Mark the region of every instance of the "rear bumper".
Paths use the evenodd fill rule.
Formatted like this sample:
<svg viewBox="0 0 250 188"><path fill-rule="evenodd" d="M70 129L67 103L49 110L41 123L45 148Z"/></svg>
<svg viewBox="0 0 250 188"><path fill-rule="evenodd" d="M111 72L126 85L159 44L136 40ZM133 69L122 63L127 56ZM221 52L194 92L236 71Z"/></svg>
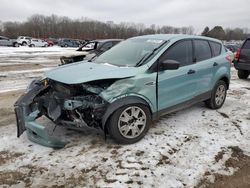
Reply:
<svg viewBox="0 0 250 188"><path fill-rule="evenodd" d="M37 110L32 111L30 107L32 103L34 98L48 87L36 85L32 90L31 90L27 93L19 98L15 104L14 106L15 108L16 121L17 127L17 137L19 137L24 133L22 132L26 131L28 138L32 141L39 144L49 147L56 148L60 148L64 147L67 143L55 137L49 136L48 132L45 127L41 125L35 121L39 116L40 112L41 111Z"/></svg>
<svg viewBox="0 0 250 188"><path fill-rule="evenodd" d="M246 63L242 63L242 62L235 61L234 63L234 67L238 70L246 70L250 71L250 62Z"/></svg>

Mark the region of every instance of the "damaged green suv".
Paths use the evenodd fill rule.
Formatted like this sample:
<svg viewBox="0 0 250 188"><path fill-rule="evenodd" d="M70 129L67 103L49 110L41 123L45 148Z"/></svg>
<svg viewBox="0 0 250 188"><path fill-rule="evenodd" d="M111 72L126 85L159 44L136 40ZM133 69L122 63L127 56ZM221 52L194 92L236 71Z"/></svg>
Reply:
<svg viewBox="0 0 250 188"><path fill-rule="evenodd" d="M18 137L26 130L29 139L42 145L61 148L66 144L60 140L48 134L45 127L36 121L39 117L44 116L53 121L55 125L83 129L87 127L99 128L119 143L128 144L135 143L144 137L150 126L152 120L156 120L162 115L202 101L210 108L217 109L223 105L230 80L230 62L226 52L221 42L215 39L197 36L179 35L148 35L131 38L120 43L91 62L85 61L63 66L47 72L45 79L34 81L30 84L25 94L19 98L15 105L17 123Z"/></svg>

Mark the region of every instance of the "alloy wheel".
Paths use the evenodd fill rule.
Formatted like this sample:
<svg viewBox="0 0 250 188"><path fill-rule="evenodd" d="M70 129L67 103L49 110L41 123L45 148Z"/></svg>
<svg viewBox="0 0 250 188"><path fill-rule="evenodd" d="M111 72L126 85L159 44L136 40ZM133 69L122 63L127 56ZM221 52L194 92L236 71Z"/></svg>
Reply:
<svg viewBox="0 0 250 188"><path fill-rule="evenodd" d="M118 121L118 127L120 134L126 138L133 139L137 137L142 133L146 126L146 122L147 118L145 113L140 107L136 106L133 106L126 108L121 114Z"/></svg>
<svg viewBox="0 0 250 188"><path fill-rule="evenodd" d="M216 91L215 96L215 101L216 105L220 106L224 101L226 94L226 89L224 85L219 85L219 86Z"/></svg>

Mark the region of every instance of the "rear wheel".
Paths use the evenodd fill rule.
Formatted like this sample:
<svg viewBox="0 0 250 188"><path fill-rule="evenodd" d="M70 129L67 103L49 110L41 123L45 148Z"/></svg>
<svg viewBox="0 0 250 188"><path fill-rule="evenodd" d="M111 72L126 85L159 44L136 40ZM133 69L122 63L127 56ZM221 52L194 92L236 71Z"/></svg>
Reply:
<svg viewBox="0 0 250 188"><path fill-rule="evenodd" d="M149 128L151 121L151 117L149 109L144 105L138 104L130 104L132 105L127 105L116 110L109 120L108 124L108 128L110 136L117 142L123 144L132 144L138 141L144 137Z"/></svg>
<svg viewBox="0 0 250 188"><path fill-rule="evenodd" d="M31 44L30 47L35 47L35 45L33 44Z"/></svg>
<svg viewBox="0 0 250 188"><path fill-rule="evenodd" d="M223 105L226 98L227 86L225 82L226 81L220 80L219 80L215 86L212 92L211 98L205 101L206 106L212 109L217 109L221 108L222 104Z"/></svg>
<svg viewBox="0 0 250 188"><path fill-rule="evenodd" d="M23 43L22 41L22 46L26 46L27 44L28 43L24 41Z"/></svg>
<svg viewBox="0 0 250 188"><path fill-rule="evenodd" d="M247 79L249 75L249 71L243 70L238 70L238 77L241 79Z"/></svg>

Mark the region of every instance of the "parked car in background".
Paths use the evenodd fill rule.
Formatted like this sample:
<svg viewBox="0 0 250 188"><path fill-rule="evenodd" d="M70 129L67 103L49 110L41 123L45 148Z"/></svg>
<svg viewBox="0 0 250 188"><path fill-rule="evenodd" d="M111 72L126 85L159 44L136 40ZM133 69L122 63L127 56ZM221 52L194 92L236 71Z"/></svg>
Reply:
<svg viewBox="0 0 250 188"><path fill-rule="evenodd" d="M29 45L30 41L32 38L31 37L23 36L19 36L17 39L18 44L24 46Z"/></svg>
<svg viewBox="0 0 250 188"><path fill-rule="evenodd" d="M76 50L77 51L72 54L65 55L60 58L61 64L62 65L80 61L85 60L89 60L96 56L97 56L104 52L108 50L123 40L121 39L107 39L103 40L95 40L87 42Z"/></svg>
<svg viewBox="0 0 250 188"><path fill-rule="evenodd" d="M63 39L59 39L58 42L58 46L65 47L78 47L82 44L77 40L75 39L71 39L61 38Z"/></svg>
<svg viewBox="0 0 250 188"><path fill-rule="evenodd" d="M30 41L29 46L32 47L47 47L48 45L48 43L44 40L32 38Z"/></svg>
<svg viewBox="0 0 250 188"><path fill-rule="evenodd" d="M221 108L225 100L230 81L230 63L227 58L228 56L220 40L198 36L160 34L135 37L124 41L98 56L93 62L75 63L59 67L46 73L46 79L32 81L25 94L21 96L15 104L15 109L17 120L18 137L26 130L29 139L42 145L60 148L67 143L47 132L45 127L36 120L42 116L48 117L52 121L59 126L73 127L84 130L88 127L101 129L118 143L129 144L135 143L144 137L150 127L152 120L156 120L161 116L199 102L204 101L207 107L214 109Z"/></svg>
<svg viewBox="0 0 250 188"><path fill-rule="evenodd" d="M238 71L238 77L241 79L247 79L250 73L250 38L246 39L242 46L237 50L234 62L234 66Z"/></svg>
<svg viewBox="0 0 250 188"><path fill-rule="evenodd" d="M0 46L8 46L19 47L19 45L17 41L13 39L10 39L6 37L2 36L0 36Z"/></svg>
<svg viewBox="0 0 250 188"><path fill-rule="evenodd" d="M49 43L54 44L52 45L57 45L58 43L58 39L54 38L48 38L44 40L47 41Z"/></svg>
<svg viewBox="0 0 250 188"><path fill-rule="evenodd" d="M225 44L225 47L234 53L236 52L238 48L239 48L241 47L237 44Z"/></svg>
<svg viewBox="0 0 250 188"><path fill-rule="evenodd" d="M49 39L45 39L45 40L48 44L48 46L54 46L55 44L53 40Z"/></svg>

